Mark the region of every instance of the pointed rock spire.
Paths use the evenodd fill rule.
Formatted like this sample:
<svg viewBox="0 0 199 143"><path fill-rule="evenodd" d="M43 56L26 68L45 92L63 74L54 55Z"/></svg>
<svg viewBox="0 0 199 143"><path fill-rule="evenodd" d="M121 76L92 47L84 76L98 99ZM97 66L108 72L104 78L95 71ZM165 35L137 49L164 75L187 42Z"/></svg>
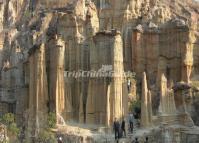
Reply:
<svg viewBox="0 0 199 143"><path fill-rule="evenodd" d="M159 111L161 114L165 114L167 109L167 107L166 107L168 102L167 101L166 94L167 96L167 80L164 74L161 75L160 88L160 102Z"/></svg>
<svg viewBox="0 0 199 143"><path fill-rule="evenodd" d="M144 71L142 81L142 90L141 105L141 125L142 127L146 127L149 126L149 121L148 106L148 90L147 83L146 74Z"/></svg>
<svg viewBox="0 0 199 143"><path fill-rule="evenodd" d="M152 110L152 102L151 95L151 91L149 89L148 94L148 110L149 122L151 125L152 121L152 113L153 115Z"/></svg>
<svg viewBox="0 0 199 143"><path fill-rule="evenodd" d="M160 95L160 105L159 110L161 114L174 114L176 111L175 103L174 98L174 92L173 90L169 90L167 86L167 80L164 74L161 75L161 80Z"/></svg>

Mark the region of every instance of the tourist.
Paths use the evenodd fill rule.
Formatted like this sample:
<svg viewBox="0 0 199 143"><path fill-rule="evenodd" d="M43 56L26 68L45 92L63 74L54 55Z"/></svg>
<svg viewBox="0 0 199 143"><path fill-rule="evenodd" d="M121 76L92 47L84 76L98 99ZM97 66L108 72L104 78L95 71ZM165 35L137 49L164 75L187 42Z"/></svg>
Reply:
<svg viewBox="0 0 199 143"><path fill-rule="evenodd" d="M125 123L125 122L124 118L123 118L121 126L122 133L123 137L127 137L126 136Z"/></svg>
<svg viewBox="0 0 199 143"><path fill-rule="evenodd" d="M119 124L119 139L123 137L123 133L122 126L123 125Z"/></svg>
<svg viewBox="0 0 199 143"><path fill-rule="evenodd" d="M135 138L135 143L139 143L138 138Z"/></svg>
<svg viewBox="0 0 199 143"><path fill-rule="evenodd" d="M119 138L120 125L118 120L117 119L116 117L114 123L113 127L115 134L115 140L118 140Z"/></svg>
<svg viewBox="0 0 199 143"><path fill-rule="evenodd" d="M148 141L148 137L146 137L146 139L145 143L150 143Z"/></svg>
<svg viewBox="0 0 199 143"><path fill-rule="evenodd" d="M59 137L58 138L58 143L63 143L63 140L61 136Z"/></svg>
<svg viewBox="0 0 199 143"><path fill-rule="evenodd" d="M128 77L127 83L128 93L130 93L131 85L131 81Z"/></svg>
<svg viewBox="0 0 199 143"><path fill-rule="evenodd" d="M129 122L130 132L133 133L133 123L134 117L132 113L129 115Z"/></svg>

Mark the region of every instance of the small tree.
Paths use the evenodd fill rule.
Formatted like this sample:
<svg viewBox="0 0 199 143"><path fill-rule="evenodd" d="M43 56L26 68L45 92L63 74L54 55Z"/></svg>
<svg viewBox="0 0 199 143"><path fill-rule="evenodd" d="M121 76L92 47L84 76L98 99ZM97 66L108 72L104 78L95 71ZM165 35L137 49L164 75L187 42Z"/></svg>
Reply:
<svg viewBox="0 0 199 143"><path fill-rule="evenodd" d="M13 135L17 136L18 135L20 130L19 129L17 126L17 124L15 122L15 118L14 114L10 113L8 113L4 115L3 116L0 120L3 124L7 126L8 131Z"/></svg>
<svg viewBox="0 0 199 143"><path fill-rule="evenodd" d="M10 113L8 113L2 116L4 117L1 118L1 122L6 125L8 126L13 123L15 122L15 118L14 114Z"/></svg>
<svg viewBox="0 0 199 143"><path fill-rule="evenodd" d="M135 100L137 101L133 101L132 100L131 105L130 107L132 111L136 114L135 118L139 118L141 111L141 101L139 100Z"/></svg>
<svg viewBox="0 0 199 143"><path fill-rule="evenodd" d="M15 122L15 118L14 114L10 113L6 113L8 114L3 115L0 120L0 122L6 126L7 130L7 135L5 135L9 137L9 141L8 142L12 141L13 142L17 143L18 141L18 137L20 130L17 126L17 124ZM8 141L4 141L5 143Z"/></svg>
<svg viewBox="0 0 199 143"><path fill-rule="evenodd" d="M55 128L56 126L56 114L52 112L51 111L48 115L47 121L48 123L47 122L48 128Z"/></svg>

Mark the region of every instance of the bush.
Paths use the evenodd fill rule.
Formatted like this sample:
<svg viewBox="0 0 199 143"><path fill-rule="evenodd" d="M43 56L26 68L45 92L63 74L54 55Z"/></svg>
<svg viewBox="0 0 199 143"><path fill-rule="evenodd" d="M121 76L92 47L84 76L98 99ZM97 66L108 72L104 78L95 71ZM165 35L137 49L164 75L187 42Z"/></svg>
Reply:
<svg viewBox="0 0 199 143"><path fill-rule="evenodd" d="M52 112L51 111L48 115L47 122L48 128L55 128L56 126L56 114Z"/></svg>
<svg viewBox="0 0 199 143"><path fill-rule="evenodd" d="M0 120L3 124L7 126L7 128L8 132L9 132L13 135L17 136L18 135L20 131L15 122L15 118L14 114L10 113L8 113L4 115L3 116Z"/></svg>
<svg viewBox="0 0 199 143"><path fill-rule="evenodd" d="M56 120L57 122L56 118L56 114L54 112L50 112L48 115L47 120L47 127L41 130L40 131L37 137L36 142L39 143L57 143L57 141L54 133L53 133L48 129L51 128L55 128L56 126Z"/></svg>
<svg viewBox="0 0 199 143"><path fill-rule="evenodd" d="M8 113L2 116L4 117L1 118L1 122L6 125L8 126L13 123L15 122L15 118L14 114L10 113Z"/></svg>
<svg viewBox="0 0 199 143"><path fill-rule="evenodd" d="M19 134L20 130L17 126L17 124L15 122L15 115L11 113L6 113L8 114L3 115L0 120L2 124L3 123L5 125L6 125L8 133L8 137L13 139L17 141L17 138Z"/></svg>
<svg viewBox="0 0 199 143"><path fill-rule="evenodd" d="M47 130L42 130L44 131L40 131L40 132L37 139L36 140L37 143L57 143L56 137L55 136L51 131Z"/></svg>
<svg viewBox="0 0 199 143"><path fill-rule="evenodd" d="M135 113L135 118L139 118L141 111L141 101L140 100L136 100L136 101L131 102L131 107L130 105L131 110Z"/></svg>
<svg viewBox="0 0 199 143"><path fill-rule="evenodd" d="M17 126L16 123L13 123L8 126L8 131L10 131L10 133L17 136L18 134L19 136L20 130Z"/></svg>
<svg viewBox="0 0 199 143"><path fill-rule="evenodd" d="M24 12L24 16L27 18L31 18L31 12L28 10Z"/></svg>

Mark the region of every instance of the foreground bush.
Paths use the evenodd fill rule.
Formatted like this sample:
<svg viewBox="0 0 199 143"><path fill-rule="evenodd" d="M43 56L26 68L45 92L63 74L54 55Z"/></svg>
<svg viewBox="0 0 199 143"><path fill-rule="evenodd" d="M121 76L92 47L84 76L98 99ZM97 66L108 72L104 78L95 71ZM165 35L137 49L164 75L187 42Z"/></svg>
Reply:
<svg viewBox="0 0 199 143"><path fill-rule="evenodd" d="M55 136L51 131L47 130L42 130L44 131L40 131L40 132L37 139L36 140L37 143L57 143L56 137Z"/></svg>
<svg viewBox="0 0 199 143"><path fill-rule="evenodd" d="M48 128L55 128L56 126L56 114L52 112L51 111L48 115L47 122Z"/></svg>
<svg viewBox="0 0 199 143"><path fill-rule="evenodd" d="M19 128L18 128L16 123L15 122L15 118L14 114L10 113L6 113L8 114L3 115L1 119L0 118L1 123L7 126L8 133L13 136L17 136L18 135L20 131Z"/></svg>

